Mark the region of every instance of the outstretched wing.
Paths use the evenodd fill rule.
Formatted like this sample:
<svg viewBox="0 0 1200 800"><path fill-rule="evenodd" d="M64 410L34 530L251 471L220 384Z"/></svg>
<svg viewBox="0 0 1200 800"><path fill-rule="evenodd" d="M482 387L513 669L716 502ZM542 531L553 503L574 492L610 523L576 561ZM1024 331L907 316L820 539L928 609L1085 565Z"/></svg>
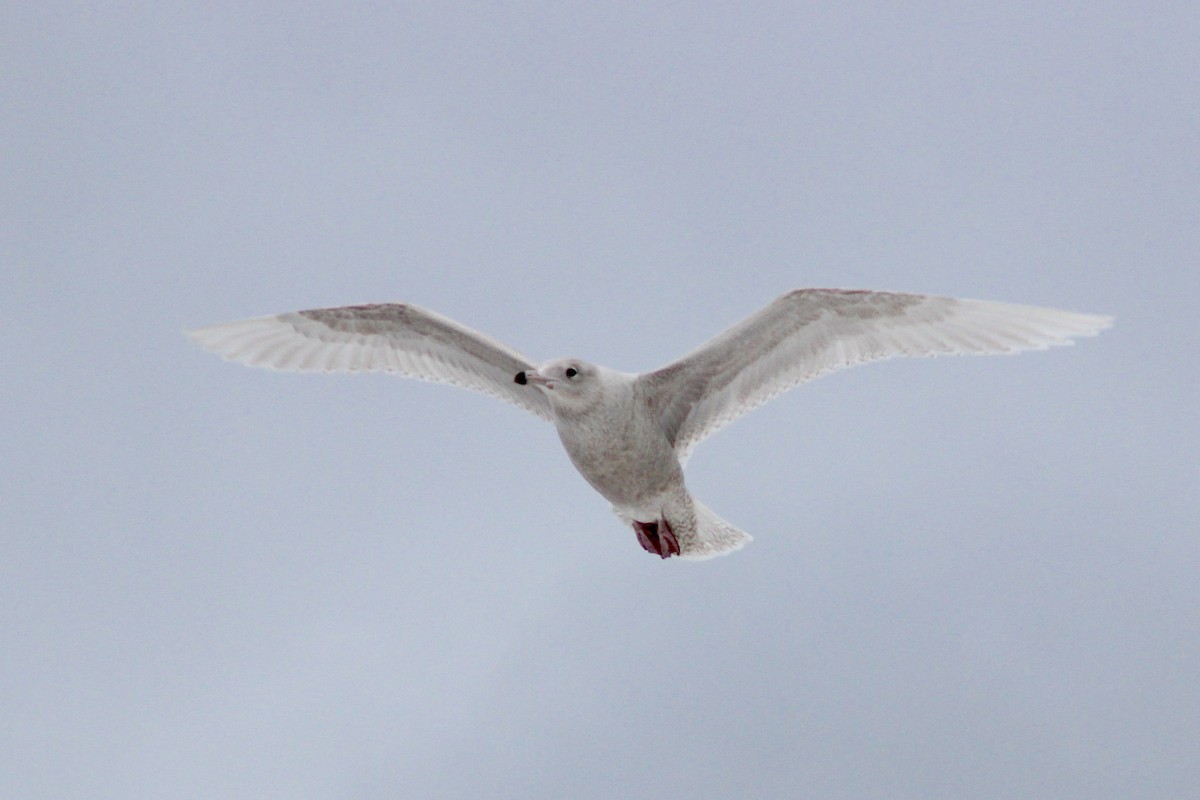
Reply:
<svg viewBox="0 0 1200 800"><path fill-rule="evenodd" d="M429 310L408 304L377 304L309 310L247 320L190 331L188 335L200 345L227 358L247 365L294 371L345 372L388 372L428 381L446 383L486 393L515 404L545 419L553 418L547 399L535 387L515 384L515 374L535 367L524 355L495 340Z"/></svg>
<svg viewBox="0 0 1200 800"><path fill-rule="evenodd" d="M1096 334L1111 323L1111 318L1028 306L899 293L822 289L791 291L676 362L638 378L682 460L697 443L726 424L790 388L837 369L897 356L1009 353L1071 343L1072 338Z"/></svg>

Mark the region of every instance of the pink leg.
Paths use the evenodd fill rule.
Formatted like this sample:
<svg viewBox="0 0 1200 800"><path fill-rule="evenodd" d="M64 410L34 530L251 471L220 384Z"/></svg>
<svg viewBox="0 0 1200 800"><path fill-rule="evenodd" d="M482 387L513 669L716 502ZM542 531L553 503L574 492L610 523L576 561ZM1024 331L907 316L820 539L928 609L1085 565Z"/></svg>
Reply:
<svg viewBox="0 0 1200 800"><path fill-rule="evenodd" d="M679 555L681 551L678 540L667 520L663 519L660 526L660 538L662 546L661 556L666 559L672 555Z"/></svg>
<svg viewBox="0 0 1200 800"><path fill-rule="evenodd" d="M672 555L679 555L680 551L678 540L666 519L648 523L634 521L633 526L640 545L648 552L664 559L668 558Z"/></svg>
<svg viewBox="0 0 1200 800"><path fill-rule="evenodd" d="M659 554L657 527L657 523L645 523L634 521L633 525L639 544L648 552L654 554Z"/></svg>

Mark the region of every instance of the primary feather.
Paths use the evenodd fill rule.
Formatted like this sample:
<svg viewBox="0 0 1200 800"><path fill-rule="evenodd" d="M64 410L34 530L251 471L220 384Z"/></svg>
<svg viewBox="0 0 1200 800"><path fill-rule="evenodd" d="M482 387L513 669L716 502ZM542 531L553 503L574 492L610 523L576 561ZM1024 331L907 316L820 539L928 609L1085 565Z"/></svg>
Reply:
<svg viewBox="0 0 1200 800"><path fill-rule="evenodd" d="M1094 335L1111 323L1111 318L1029 306L890 292L820 289L791 291L669 366L640 377L661 416L662 423L682 460L686 459L696 444L728 423L790 388L840 368L898 356L1009 353L1071 343L1073 337Z"/></svg>
<svg viewBox="0 0 1200 800"><path fill-rule="evenodd" d="M235 322L191 331L189 336L207 349L242 364L292 371L341 372L389 372L423 380L445 383L490 394L547 419L553 418L547 401L541 393L524 390L512 382L515 373L534 368L533 362L509 346L431 311L409 304L373 304L301 311Z"/></svg>

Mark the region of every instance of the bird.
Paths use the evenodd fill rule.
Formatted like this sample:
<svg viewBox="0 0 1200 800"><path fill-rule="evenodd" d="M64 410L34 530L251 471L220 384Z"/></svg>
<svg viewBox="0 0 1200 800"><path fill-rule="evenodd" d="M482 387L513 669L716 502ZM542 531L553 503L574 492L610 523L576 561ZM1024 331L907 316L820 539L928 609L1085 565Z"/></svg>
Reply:
<svg viewBox="0 0 1200 800"><path fill-rule="evenodd" d="M382 372L448 384L493 395L553 423L570 460L581 475L610 505L646 552L664 559L702 560L741 549L752 537L708 509L687 490L683 469L695 446L724 426L785 391L836 370L893 357L1012 353L1074 343L1075 338L1095 335L1112 324L1112 317L1032 306L887 291L810 288L790 291L674 362L648 373L626 373L573 357L536 363L507 345L437 313L409 303L384 303L312 309L232 322L186 332L197 344L234 362L279 370L333 373Z"/></svg>

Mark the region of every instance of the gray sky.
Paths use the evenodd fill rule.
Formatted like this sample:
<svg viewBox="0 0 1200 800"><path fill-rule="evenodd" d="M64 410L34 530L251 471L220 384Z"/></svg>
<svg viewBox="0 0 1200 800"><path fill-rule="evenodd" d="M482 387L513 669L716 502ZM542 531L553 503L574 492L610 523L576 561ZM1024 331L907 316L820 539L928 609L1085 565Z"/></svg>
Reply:
<svg viewBox="0 0 1200 800"><path fill-rule="evenodd" d="M0 521L0 796L232 798L1181 797L1200 785L1200 570L1196 299L1200 292L1200 13L1195 3L1008 3L800 8L801 4L385 4L378 7L8 3L1 13L0 332L4 333ZM757 540L737 555L698 565L650 558L569 465L550 426L490 398L396 378L296 376L230 366L190 345L180 330L265 313L365 301L415 301L503 339L536 359L573 355L635 372L664 364L792 287L890 288L1114 313L1118 327L1078 346L1008 358L896 361L838 374L780 398L700 446L688 469L694 493Z"/></svg>

